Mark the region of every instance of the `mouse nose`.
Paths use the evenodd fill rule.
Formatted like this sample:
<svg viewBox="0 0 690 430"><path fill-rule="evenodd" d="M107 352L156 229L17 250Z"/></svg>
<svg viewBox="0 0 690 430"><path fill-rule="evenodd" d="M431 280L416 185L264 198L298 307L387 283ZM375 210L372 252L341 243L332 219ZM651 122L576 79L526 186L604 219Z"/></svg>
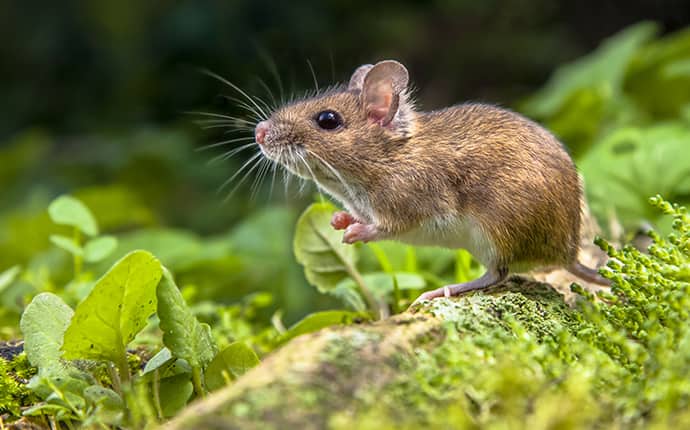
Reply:
<svg viewBox="0 0 690 430"><path fill-rule="evenodd" d="M255 132L255 137L256 141L259 145L263 145L264 143L265 137L270 127L270 125L269 121L265 120L260 122L256 125Z"/></svg>

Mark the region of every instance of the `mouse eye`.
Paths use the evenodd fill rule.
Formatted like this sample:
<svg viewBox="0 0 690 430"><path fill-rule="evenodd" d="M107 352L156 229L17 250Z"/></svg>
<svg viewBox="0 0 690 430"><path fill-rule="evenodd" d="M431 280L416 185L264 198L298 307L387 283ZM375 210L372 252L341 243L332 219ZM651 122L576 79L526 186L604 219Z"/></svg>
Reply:
<svg viewBox="0 0 690 430"><path fill-rule="evenodd" d="M333 130L343 125L342 117L337 112L330 110L325 110L317 114L315 118L317 125L321 128L327 130Z"/></svg>

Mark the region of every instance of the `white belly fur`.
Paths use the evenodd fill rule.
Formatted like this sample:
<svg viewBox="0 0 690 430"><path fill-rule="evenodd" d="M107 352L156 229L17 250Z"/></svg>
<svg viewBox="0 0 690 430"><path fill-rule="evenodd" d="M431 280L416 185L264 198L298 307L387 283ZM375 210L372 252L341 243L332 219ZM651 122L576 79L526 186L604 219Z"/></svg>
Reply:
<svg viewBox="0 0 690 430"><path fill-rule="evenodd" d="M423 246L438 246L453 249L466 249L481 263L486 267L492 267L497 260L497 250L492 240L484 231L480 223L471 217L445 217L431 219L422 223L419 227L393 238L409 244Z"/></svg>

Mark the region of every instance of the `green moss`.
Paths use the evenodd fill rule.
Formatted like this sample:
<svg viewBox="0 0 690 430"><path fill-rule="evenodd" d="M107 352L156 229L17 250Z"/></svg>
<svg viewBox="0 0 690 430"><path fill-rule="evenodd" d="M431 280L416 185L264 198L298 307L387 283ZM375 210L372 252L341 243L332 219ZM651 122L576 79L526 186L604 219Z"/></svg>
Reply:
<svg viewBox="0 0 690 430"><path fill-rule="evenodd" d="M27 381L35 374L35 369L30 366L25 353L16 356L10 361L0 357L0 413L7 413L13 416L17 417L21 415L20 408L31 404L38 400L26 386Z"/></svg>
<svg viewBox="0 0 690 430"><path fill-rule="evenodd" d="M675 233L664 239L652 233L653 243L647 255L629 247L617 250L604 241L597 241L612 259L604 273L613 283L610 293L601 294L601 301L575 285L574 290L582 294L578 310L569 309L562 301L544 299L556 293L548 288L518 292L509 286L491 294L475 294L455 300L436 300L428 308L429 312L447 321L445 341L435 349L421 349L406 360L397 378L379 392L375 402L362 403L357 417L335 414L329 423L335 428L388 428L557 428L683 428L690 424L690 333L688 318L690 311L690 220L684 208L674 207L657 197L651 202L673 218Z"/></svg>

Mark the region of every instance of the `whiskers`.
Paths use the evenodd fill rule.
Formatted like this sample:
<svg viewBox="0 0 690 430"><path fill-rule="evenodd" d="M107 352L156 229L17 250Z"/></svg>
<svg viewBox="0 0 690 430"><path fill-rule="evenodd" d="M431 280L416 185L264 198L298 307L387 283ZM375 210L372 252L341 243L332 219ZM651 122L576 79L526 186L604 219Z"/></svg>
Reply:
<svg viewBox="0 0 690 430"><path fill-rule="evenodd" d="M301 147L289 145L271 147L269 158L255 140L254 131L257 123L268 119L275 110L295 99L294 93L285 99L282 83L274 63L272 71L279 87L279 96L274 95L267 83L259 78L258 83L266 97L262 98L255 94L251 94L229 80L209 70L199 70L203 74L216 80L232 90L232 95L220 95L243 113L238 116L214 112L185 112L197 117L195 123L204 129L214 129L228 136L228 138L199 147L198 151L216 150L221 149L221 153L212 157L208 162L209 164L227 161L237 156L244 158L243 162L219 188L218 193L224 195L224 202L229 201L248 179L255 175L249 188L250 199L254 199L262 188L264 182L270 177L270 186L268 190L268 199L272 198L277 176L281 170L285 187L285 196L289 195L290 182L294 172L299 180L299 192L303 193L308 183L307 179L311 179L320 191L324 191L319 180L322 176L331 177L345 189L347 194L352 192L340 173L329 163L321 157ZM312 62L306 61L315 87L306 96L313 97L321 92Z"/></svg>

